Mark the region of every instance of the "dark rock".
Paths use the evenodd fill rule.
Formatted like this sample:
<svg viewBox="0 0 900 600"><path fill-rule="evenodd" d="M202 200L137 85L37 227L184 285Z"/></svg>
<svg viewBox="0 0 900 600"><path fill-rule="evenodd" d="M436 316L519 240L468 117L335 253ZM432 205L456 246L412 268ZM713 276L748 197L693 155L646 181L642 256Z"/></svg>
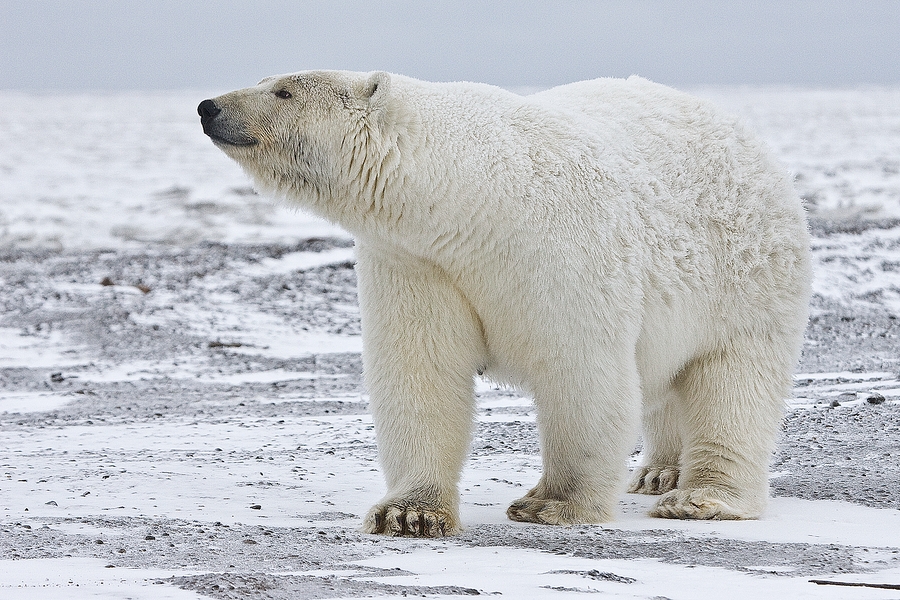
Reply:
<svg viewBox="0 0 900 600"><path fill-rule="evenodd" d="M886 399L881 393L877 392L872 392L866 397L866 402L873 405L879 405L885 403Z"/></svg>

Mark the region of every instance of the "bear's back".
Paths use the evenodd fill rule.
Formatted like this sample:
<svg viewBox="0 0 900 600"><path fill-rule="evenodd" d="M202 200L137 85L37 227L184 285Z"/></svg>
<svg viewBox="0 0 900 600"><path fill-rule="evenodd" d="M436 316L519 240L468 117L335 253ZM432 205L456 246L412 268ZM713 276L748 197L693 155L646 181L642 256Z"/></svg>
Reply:
<svg viewBox="0 0 900 600"><path fill-rule="evenodd" d="M733 129L737 120L707 101L637 76L632 76L627 79L603 78L577 82L548 89L525 97L550 110L558 110L578 114L602 124L614 123L627 126L641 125L645 128L670 135L678 130L696 131L722 128Z"/></svg>
<svg viewBox="0 0 900 600"><path fill-rule="evenodd" d="M527 100L547 109L577 116L600 137L615 130L615 147L640 161L641 168L634 163L628 168L637 168L645 182L656 181L681 205L692 205L703 211L728 211L736 201L741 207L738 212L750 211L764 214L778 207L786 207L799 218L792 219L795 227L803 212L789 179L764 143L746 129L738 119L705 100L633 75L627 79L604 78L567 84L528 96Z"/></svg>

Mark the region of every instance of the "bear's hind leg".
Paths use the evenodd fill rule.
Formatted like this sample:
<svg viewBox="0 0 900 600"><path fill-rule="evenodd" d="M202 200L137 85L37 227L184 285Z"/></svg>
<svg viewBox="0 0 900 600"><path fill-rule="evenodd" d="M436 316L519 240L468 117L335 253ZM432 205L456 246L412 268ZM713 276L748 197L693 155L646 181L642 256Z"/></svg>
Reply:
<svg viewBox="0 0 900 600"><path fill-rule="evenodd" d="M646 457L643 464L635 470L627 491L631 493L651 494L656 495L665 493L677 487L680 472L679 467L682 447L679 409L676 390L670 389L645 395L642 420L643 437Z"/></svg>
<svg viewBox="0 0 900 600"><path fill-rule="evenodd" d="M657 517L691 519L757 519L765 507L768 494L768 468L783 410L784 399L790 385L790 366L774 357L778 350L768 347L756 348L752 340L745 344L732 340L728 347L695 359L675 380L683 417L684 444L679 487L662 496L650 514Z"/></svg>

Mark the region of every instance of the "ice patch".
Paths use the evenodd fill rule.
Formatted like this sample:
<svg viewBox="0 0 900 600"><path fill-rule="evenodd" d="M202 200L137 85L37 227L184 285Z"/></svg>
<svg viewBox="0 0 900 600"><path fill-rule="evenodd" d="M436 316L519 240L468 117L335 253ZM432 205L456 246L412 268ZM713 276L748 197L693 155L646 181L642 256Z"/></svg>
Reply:
<svg viewBox="0 0 900 600"><path fill-rule="evenodd" d="M483 409L510 408L534 408L534 403L529 397L502 397L498 398L484 397L478 398L478 408Z"/></svg>
<svg viewBox="0 0 900 600"><path fill-rule="evenodd" d="M276 369L267 371L258 371L213 377L200 377L201 381L220 383L236 384L253 383L266 383L303 380L324 379L337 379L346 377L346 375L319 374L310 372L295 372L282 369Z"/></svg>
<svg viewBox="0 0 900 600"><path fill-rule="evenodd" d="M342 374L324 374L283 369L257 370L241 373L222 374L218 373L212 374L209 367L201 362L188 358L174 362L168 361L135 361L97 369L77 372L64 372L63 377L89 382L111 382L144 381L156 379L185 379L203 383L229 384L236 385L251 383L265 383L321 379L339 379L347 376Z"/></svg>
<svg viewBox="0 0 900 600"><path fill-rule="evenodd" d="M61 332L53 331L36 335L23 335L21 330L10 328L0 328L0 368L28 368L37 369L76 365L84 362L80 356L82 349L72 344Z"/></svg>
<svg viewBox="0 0 900 600"><path fill-rule="evenodd" d="M851 405L862 404L875 393L880 394L888 401L900 400L900 381L895 374L886 372L853 373L844 371L828 373L798 374L794 376L794 396L787 401L789 408L801 408L838 401L842 405Z"/></svg>
<svg viewBox="0 0 900 600"><path fill-rule="evenodd" d="M537 417L533 414L527 415L493 414L479 414L477 418L478 422L486 423L495 422L535 422Z"/></svg>
<svg viewBox="0 0 900 600"><path fill-rule="evenodd" d="M695 565L676 565L650 559L626 560L598 560L504 547L480 548L457 547L439 543L428 544L399 555L387 555L353 563L383 569L400 569L405 574L377 580L381 582L405 585L455 586L478 590L482 594L511 598L559 598L595 593L598 597L623 599L672 598L698 600L721 600L725 589L730 600L757 600L761 598L848 598L846 588L828 588L810 583L808 577L792 577L785 573L777 575L764 574L755 569L745 572ZM862 600L887 598L886 591L868 588L853 588L852 598ZM868 581L890 581L900 570L873 575Z"/></svg>
<svg viewBox="0 0 900 600"><path fill-rule="evenodd" d="M324 266L349 262L355 262L355 250L351 248L338 248L319 252L296 252L287 254L278 259L270 258L263 259L259 264L253 265L244 270L243 274L250 276L255 276L285 274L299 271L303 271Z"/></svg>
<svg viewBox="0 0 900 600"><path fill-rule="evenodd" d="M301 397L289 395L276 398L268 397L259 399L259 402L265 403L278 404L289 402L314 403L329 403L333 402L348 403L367 404L369 400L367 395L338 396L332 397Z"/></svg>
<svg viewBox="0 0 900 600"><path fill-rule="evenodd" d="M11 413L32 413L49 412L58 409L74 399L71 395L67 395L49 392L18 392L12 393L0 392L0 412Z"/></svg>
<svg viewBox="0 0 900 600"><path fill-rule="evenodd" d="M621 513L610 527L632 531L662 529L685 532L694 535L753 541L780 543L842 544L872 547L897 547L900 542L897 533L900 529L900 510L870 508L842 501L822 500L813 501L787 497L770 497L768 506L761 519L741 521L695 521L670 519L662 520L649 517L647 513L659 497L629 493L620 504Z"/></svg>
<svg viewBox="0 0 900 600"><path fill-rule="evenodd" d="M108 563L102 560L85 558L56 558L54 559L0 560L0 596L20 600L45 600L49 598L72 600L104 598L127 598L135 600L201 600L207 596L165 585L155 585L155 579L191 574L195 572L149 569L107 568Z"/></svg>
<svg viewBox="0 0 900 600"><path fill-rule="evenodd" d="M248 331L236 332L231 336L243 345L227 349L236 353L288 359L306 356L312 354L345 353L362 353L362 336L339 335L317 332L282 331L272 328L267 328L257 334L250 325Z"/></svg>
<svg viewBox="0 0 900 600"><path fill-rule="evenodd" d="M865 381L892 378L895 374L886 372L877 372L859 373L848 371L841 371L839 372L813 373L798 373L793 376L795 382L807 380L808 381L819 381L823 380L838 381Z"/></svg>

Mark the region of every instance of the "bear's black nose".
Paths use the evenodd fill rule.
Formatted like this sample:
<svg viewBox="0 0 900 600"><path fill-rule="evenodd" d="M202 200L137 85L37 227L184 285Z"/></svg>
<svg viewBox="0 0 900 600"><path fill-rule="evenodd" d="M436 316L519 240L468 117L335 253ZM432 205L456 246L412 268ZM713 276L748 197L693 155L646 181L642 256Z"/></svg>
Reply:
<svg viewBox="0 0 900 600"><path fill-rule="evenodd" d="M221 109L217 107L214 101L210 99L206 99L199 104L197 110L202 122L209 121L218 115L221 111Z"/></svg>

